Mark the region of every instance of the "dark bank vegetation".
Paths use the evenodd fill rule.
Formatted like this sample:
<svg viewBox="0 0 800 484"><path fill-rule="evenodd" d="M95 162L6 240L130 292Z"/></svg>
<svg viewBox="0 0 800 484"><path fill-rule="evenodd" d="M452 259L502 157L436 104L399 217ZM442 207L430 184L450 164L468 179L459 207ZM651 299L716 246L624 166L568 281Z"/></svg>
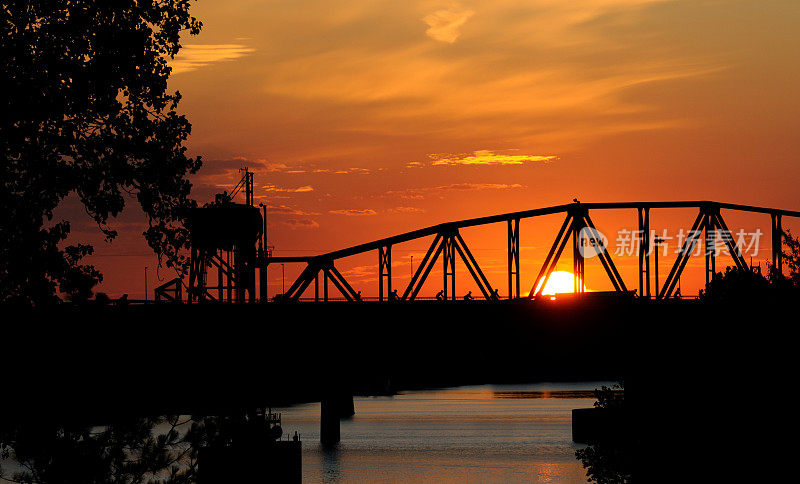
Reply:
<svg viewBox="0 0 800 484"><path fill-rule="evenodd" d="M733 267L727 267L724 271L716 273L705 289L700 295L702 300L712 303L731 303L749 301L788 301L797 298L800 293L800 239L793 237L790 232L785 232L783 238L784 247L783 254L783 260L787 270L779 271L769 264L763 272L760 266L752 267L748 270L744 270Z"/></svg>
<svg viewBox="0 0 800 484"><path fill-rule="evenodd" d="M631 482L633 470L633 454L632 450L633 440L627 429L622 426L609 435L602 435L590 445L576 451L576 457L580 459L589 481L605 484L621 484ZM594 406L602 411L624 413L626 409L624 394L624 382L620 382L612 387L605 386L595 391L596 402Z"/></svg>
<svg viewBox="0 0 800 484"><path fill-rule="evenodd" d="M614 423L611 430L606 429L588 446L575 452L586 469L588 481L600 483L670 482L688 474L700 482L700 476L710 475L719 481L725 473L737 474L739 466L718 466L717 462L736 462L736 456L749 459L763 451L760 444L776 438L771 429L756 418L765 406L778 405L771 399L763 399L756 393L737 391L742 381L756 381L767 389L781 385L787 363L794 350L786 335L785 314L795 310L800 292L800 241L787 232L784 236L783 273L773 267L741 269L728 267L715 275L700 295L702 302L694 319L684 319L688 314L672 314L666 306L662 315L651 315L635 322L632 340L636 345L627 363L624 395L606 387L596 391L597 405ZM736 392L736 398L730 399L731 392Z"/></svg>
<svg viewBox="0 0 800 484"><path fill-rule="evenodd" d="M257 427L264 409L253 409L249 412L224 416L169 416L125 419L101 426L89 426L79 423L68 424L51 421L46 414L35 420L0 423L0 480L19 483L97 484L108 483L128 484L147 483L179 484L197 482L199 469L198 458L200 448L229 445L251 427Z"/></svg>
<svg viewBox="0 0 800 484"><path fill-rule="evenodd" d="M93 219L108 242L118 235L108 223L125 209L126 199L134 196L147 218L147 228L143 234L148 244L168 266L181 270L186 262L181 250L188 246L188 233L182 223L193 202L189 197L191 186L186 177L200 168L200 159L187 156L184 144L191 130L189 121L176 111L182 95L166 88L171 69L166 62L180 50L180 34L198 34L202 24L189 13L190 0L119 0L111 2L48 0L3 2L0 14L0 198L0 301L39 305L58 301L57 292L74 301L84 301L103 276L92 266L80 262L94 251L91 245L70 240L70 220L55 219L55 212L67 199L74 200Z"/></svg>

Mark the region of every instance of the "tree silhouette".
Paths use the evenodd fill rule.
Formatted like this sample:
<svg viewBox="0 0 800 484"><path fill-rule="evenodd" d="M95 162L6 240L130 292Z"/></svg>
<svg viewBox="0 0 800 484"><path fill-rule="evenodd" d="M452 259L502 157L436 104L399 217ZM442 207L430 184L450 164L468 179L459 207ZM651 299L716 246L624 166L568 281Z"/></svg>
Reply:
<svg viewBox="0 0 800 484"><path fill-rule="evenodd" d="M42 420L15 422L6 421L0 424L0 456L7 468L0 467L0 479L23 483L172 483L196 482L198 445L205 430L204 419L184 418L176 416L165 416L154 418L133 418L105 426L68 425Z"/></svg>
<svg viewBox="0 0 800 484"><path fill-rule="evenodd" d="M800 239L793 237L790 231L784 231L782 239L782 254L787 271L778 271L775 266L769 265L766 275L762 274L759 266L747 269L727 267L724 272L716 273L705 289L705 293L701 295L704 300L729 303L751 300L761 300L769 298L775 300L785 300L796 297L797 293L800 288Z"/></svg>
<svg viewBox="0 0 800 484"><path fill-rule="evenodd" d="M171 70L166 62L178 52L180 33L198 34L202 24L189 14L190 0L118 0L110 2L51 0L6 1L0 9L0 101L0 161L0 300L41 304L54 300L57 287L82 299L101 278L93 267L79 264L82 257L93 253L90 245L63 246L71 229L68 221L54 221L54 211L68 195L77 197L109 242L118 234L106 224L124 209L126 193L136 197L149 222L144 238L168 267L184 268L187 260L182 250L188 245L188 232L182 224L188 210L194 204L188 197L191 187L186 177L200 168L200 158L187 157L183 144L190 132L190 122L176 111L181 93L167 91L167 79Z"/></svg>
<svg viewBox="0 0 800 484"><path fill-rule="evenodd" d="M279 428L270 428L264 421L265 409L253 409L219 416L199 415L187 416L167 415L156 417L125 417L108 425L88 426L84 424L67 424L42 418L0 419L0 480L23 483L56 483L60 484L117 483L123 484L146 483L177 484L197 482L199 449L206 447L224 447L238 441L240 445L251 445L254 441L262 445L281 437Z"/></svg>
<svg viewBox="0 0 800 484"><path fill-rule="evenodd" d="M757 270L732 267L726 267L725 271L716 273L712 280L707 284L703 299L710 301L732 302L762 299L773 295L775 286L770 284L770 280Z"/></svg>
<svg viewBox="0 0 800 484"><path fill-rule="evenodd" d="M621 484L632 482L632 450L633 444L630 436L625 429L618 429L620 435L615 438L603 438L582 449L576 450L575 454L586 470L588 481L600 484ZM608 411L627 412L624 396L624 383L622 381L612 387L602 386L600 390L595 390L596 401L594 407Z"/></svg>
<svg viewBox="0 0 800 484"><path fill-rule="evenodd" d="M788 278L792 283L795 288L800 288L800 238L793 237L790 231L786 229L783 233L782 241L785 248L782 253L785 263L789 270ZM783 274L778 275L783 277Z"/></svg>

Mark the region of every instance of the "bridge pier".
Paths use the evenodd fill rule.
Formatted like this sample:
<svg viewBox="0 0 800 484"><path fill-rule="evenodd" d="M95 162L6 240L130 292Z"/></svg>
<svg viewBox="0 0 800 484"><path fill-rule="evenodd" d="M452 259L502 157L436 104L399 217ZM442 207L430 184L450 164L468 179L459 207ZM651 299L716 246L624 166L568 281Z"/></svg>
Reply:
<svg viewBox="0 0 800 484"><path fill-rule="evenodd" d="M321 401L320 430L320 441L323 446L332 446L337 444L341 440L340 427L340 419L352 417L355 413L354 408L353 396L349 394L341 394L331 395L326 397Z"/></svg>

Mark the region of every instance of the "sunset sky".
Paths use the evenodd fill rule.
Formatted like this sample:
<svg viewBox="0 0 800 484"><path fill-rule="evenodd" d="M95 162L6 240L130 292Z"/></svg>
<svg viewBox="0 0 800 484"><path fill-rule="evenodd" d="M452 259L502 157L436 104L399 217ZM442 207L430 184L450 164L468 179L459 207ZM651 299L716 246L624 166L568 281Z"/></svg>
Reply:
<svg viewBox="0 0 800 484"><path fill-rule="evenodd" d="M205 166L194 179L196 199L205 201L237 181L241 166L255 171L256 201L269 205L269 238L279 255L302 255L331 250L441 222L571 202L574 196L583 201L684 200L706 199L800 210L800 135L800 56L797 38L800 4L797 0L656 1L646 0L342 1L289 1L199 0L192 11L204 24L201 35L183 39L184 48L174 62L170 86L183 94L181 109L194 125L189 150L205 159ZM133 209L114 224L122 234L111 247L98 243L98 254L91 259L106 275L100 291L142 297L144 265L150 266L150 291L156 283L155 260L141 239L142 219ZM463 233L489 278L505 294L505 225ZM561 216L522 224L523 286L528 290L562 220ZM376 254L341 262L344 275L367 295L377 292ZM426 241L395 247L394 261L398 287L408 280L410 257L421 260ZM613 234L620 228L636 229L635 211L592 215L600 229ZM731 217L727 225L768 232L756 260L769 258L769 218ZM695 214L677 211L652 222L654 228L689 228ZM587 263L587 289L609 289L598 263ZM684 281L695 294L702 278L702 258L695 259ZM615 259L630 286L636 281L636 259ZM87 237L97 231L89 222L74 227L75 237ZM280 292L280 269L270 271L270 293ZM286 267L287 287L300 268ZM435 292L442 276L435 276L427 292ZM459 294L475 287L460 281ZM571 259L564 257L562 267L571 269ZM174 276L162 270L163 280Z"/></svg>

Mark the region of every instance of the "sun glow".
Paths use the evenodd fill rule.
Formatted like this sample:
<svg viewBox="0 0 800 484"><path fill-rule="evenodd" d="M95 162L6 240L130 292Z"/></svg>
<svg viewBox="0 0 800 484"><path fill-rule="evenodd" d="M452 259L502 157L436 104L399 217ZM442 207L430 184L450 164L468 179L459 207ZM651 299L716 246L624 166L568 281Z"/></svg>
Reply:
<svg viewBox="0 0 800 484"><path fill-rule="evenodd" d="M554 295L558 293L570 293L574 292L574 278L573 274L567 271L555 271L550 275L542 292L543 295Z"/></svg>

